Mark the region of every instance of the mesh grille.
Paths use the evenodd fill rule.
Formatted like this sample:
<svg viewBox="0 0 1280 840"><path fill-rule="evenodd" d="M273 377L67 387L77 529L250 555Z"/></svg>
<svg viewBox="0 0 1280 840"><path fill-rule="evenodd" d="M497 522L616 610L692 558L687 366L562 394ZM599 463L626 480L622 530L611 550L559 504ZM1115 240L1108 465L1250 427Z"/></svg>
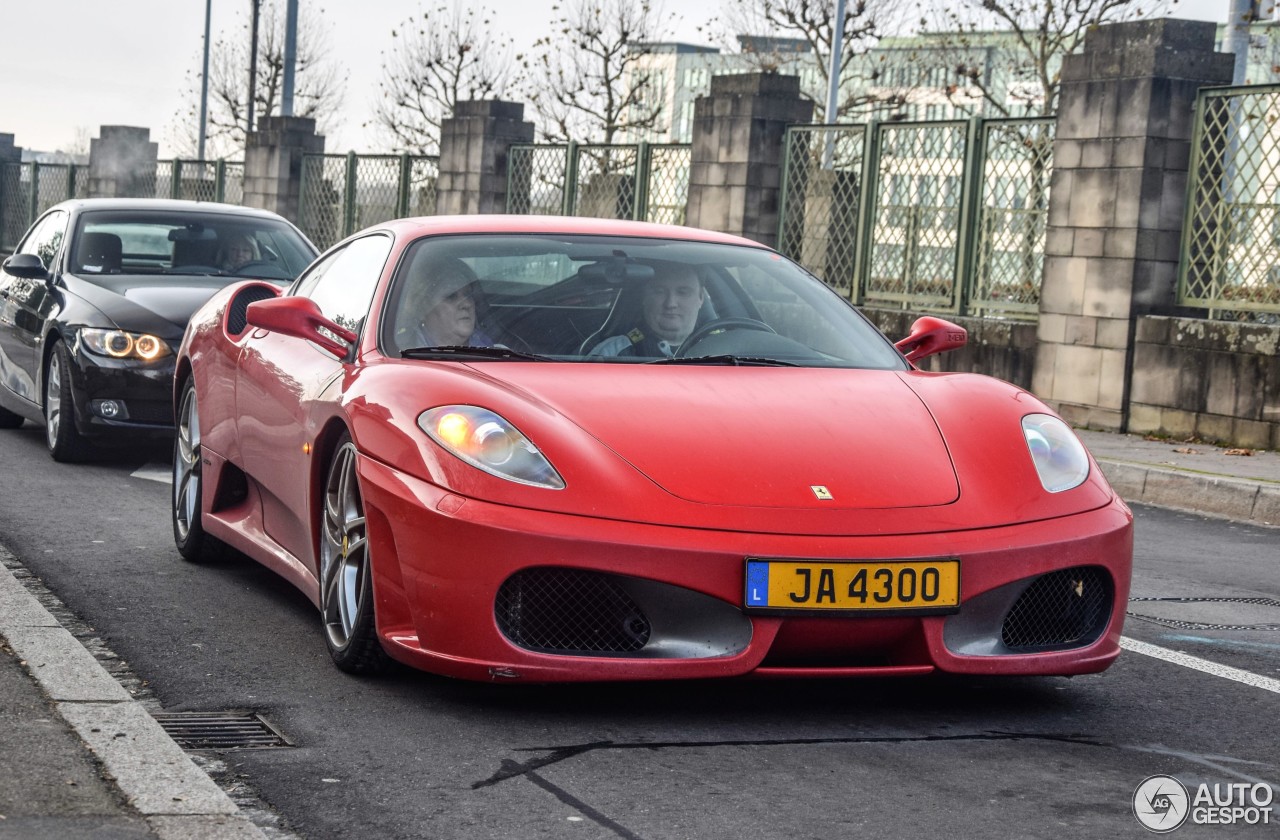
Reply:
<svg viewBox="0 0 1280 840"><path fill-rule="evenodd" d="M1270 85L1251 90L1202 91L1197 103L1197 126L1190 167L1191 196L1186 215L1180 285L1180 304L1209 308L1211 316L1224 320L1255 320L1272 324L1280 310L1280 172L1280 133L1276 129L1276 113L1280 106L1280 86Z"/></svg>
<svg viewBox="0 0 1280 840"><path fill-rule="evenodd" d="M568 148L562 145L546 146L517 145L511 147L509 154L508 214L557 215L563 212L564 193L567 164Z"/></svg>
<svg viewBox="0 0 1280 840"><path fill-rule="evenodd" d="M597 573L568 569L543 568L522 571L508 579L499 590L495 602L495 616L501 632L520 648L546 652L589 654L637 652L646 645L652 632L649 621L640 608L611 577Z"/></svg>
<svg viewBox="0 0 1280 840"><path fill-rule="evenodd" d="M227 308L226 327L228 334L234 337L242 334L248 326L247 319L247 308L250 303L275 297L275 292L265 287L259 286L251 286L238 293Z"/></svg>
<svg viewBox="0 0 1280 840"><path fill-rule="evenodd" d="M866 299L880 302L905 301L918 306L952 308L956 299L956 278L960 237L960 209L968 127L962 123L924 123L880 126L878 135L878 192L874 206L868 269L865 291Z"/></svg>
<svg viewBox="0 0 1280 840"><path fill-rule="evenodd" d="M787 172L786 185L782 200L780 250L803 265L831 287L848 295L852 290L856 245L861 172L865 150L865 126L854 125L837 127L794 126L788 130L785 157Z"/></svg>
<svg viewBox="0 0 1280 840"><path fill-rule="evenodd" d="M1111 587L1107 575L1097 567L1078 567L1054 572L1040 577L1018 598L1005 619L1002 629L1002 641L1011 649L1025 651L1052 648L1074 648L1093 643L1104 629L1112 601Z"/></svg>
<svg viewBox="0 0 1280 840"><path fill-rule="evenodd" d="M636 174L638 166L638 154L636 146L618 145L582 145L577 148L577 179L573 215L609 219L633 219L636 194Z"/></svg>
<svg viewBox="0 0 1280 840"><path fill-rule="evenodd" d="M973 310L1033 316L1038 312L1045 243L1052 161L1054 126L1052 120L988 122L983 126L984 170L980 183L982 198L978 213L978 231L975 280L970 302Z"/></svg>

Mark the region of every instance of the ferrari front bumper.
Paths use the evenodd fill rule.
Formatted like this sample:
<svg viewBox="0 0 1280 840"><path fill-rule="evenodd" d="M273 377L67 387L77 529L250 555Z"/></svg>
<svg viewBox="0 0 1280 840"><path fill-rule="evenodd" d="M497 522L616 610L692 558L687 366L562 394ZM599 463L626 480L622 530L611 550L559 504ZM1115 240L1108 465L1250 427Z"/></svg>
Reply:
<svg viewBox="0 0 1280 840"><path fill-rule="evenodd" d="M542 512L463 498L366 458L359 464L373 563L379 634L390 656L424 670L469 679L547 682L732 677L810 677L910 675L933 672L1023 675L1070 675L1102 671L1116 658L1130 582L1132 555L1132 517L1120 499L1085 513L1005 527L911 535L841 536L705 531ZM750 557L843 561L954 557L960 559L961 603L951 614L775 615L754 613L744 606L746 560ZM1087 588L1093 607L1092 618L1073 617Z"/></svg>

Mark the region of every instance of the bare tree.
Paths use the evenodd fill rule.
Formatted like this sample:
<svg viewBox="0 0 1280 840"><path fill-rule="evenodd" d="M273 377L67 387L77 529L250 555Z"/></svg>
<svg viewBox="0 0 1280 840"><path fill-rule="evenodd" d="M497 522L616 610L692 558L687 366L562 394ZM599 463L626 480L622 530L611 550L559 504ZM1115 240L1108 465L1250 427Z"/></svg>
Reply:
<svg viewBox="0 0 1280 840"><path fill-rule="evenodd" d="M231 34L221 34L214 40L210 53L206 158L224 157L243 153L247 128L250 28L247 20ZM329 46L329 31L308 5L299 11L295 63L293 116L314 118L321 134L332 128L343 101L346 79ZM280 113L283 95L285 20L282 0L263 0L260 14L254 106L255 120ZM200 93L199 69L188 73L186 103L177 117L170 137L177 154L194 156L197 146Z"/></svg>
<svg viewBox="0 0 1280 840"><path fill-rule="evenodd" d="M815 102L815 120L824 122L830 74L830 63L837 23L834 0L747 0L725 4L722 14L700 28L721 43L740 47L762 71L796 72L817 82L802 84L802 92ZM851 0L847 3L841 36L839 87L836 114L838 119L864 115L869 111L893 108L901 103L901 93L884 90L878 83L882 71L881 62L867 57L882 35L901 28L907 9L906 0L885 0L870 4L865 0ZM808 47L802 54L781 39L796 41ZM802 66L812 66L815 72L809 75L802 72Z"/></svg>
<svg viewBox="0 0 1280 840"><path fill-rule="evenodd" d="M644 67L650 44L669 35L660 9L646 0L569 0L568 7L552 6L561 16L552 24L553 34L535 41L532 56L523 63L529 76L527 97L539 116L543 137L553 141L583 141L613 143L624 133L643 133L663 129L670 115L665 113L665 93Z"/></svg>
<svg viewBox="0 0 1280 840"><path fill-rule="evenodd" d="M1075 0L1069 3L1057 3L1052 0L934 0L936 6L922 17L922 28L932 31L928 37L936 45L922 61L944 65L951 78L945 89L950 102L958 107L995 116L1031 116L1056 112L1062 58L1078 49L1087 31L1101 24L1139 18L1168 11L1178 0L1157 0L1154 6L1143 6L1140 0Z"/></svg>
<svg viewBox="0 0 1280 840"><path fill-rule="evenodd" d="M457 102L503 96L511 79L513 65L512 38L491 31L493 12L481 6L471 6L455 0L451 7L441 3L392 31L393 45L384 55L381 93L370 124L389 139L395 150L421 154L437 152L442 120L451 116Z"/></svg>

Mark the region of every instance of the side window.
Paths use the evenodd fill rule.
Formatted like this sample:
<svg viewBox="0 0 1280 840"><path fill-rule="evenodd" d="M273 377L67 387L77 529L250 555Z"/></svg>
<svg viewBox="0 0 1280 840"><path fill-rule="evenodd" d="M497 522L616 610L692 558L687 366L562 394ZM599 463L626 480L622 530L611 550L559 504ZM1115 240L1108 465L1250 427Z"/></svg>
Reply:
<svg viewBox="0 0 1280 840"><path fill-rule="evenodd" d="M33 254L39 257L47 271L51 267L65 236L69 215L63 211L54 211L45 216L32 230L18 249L17 253Z"/></svg>
<svg viewBox="0 0 1280 840"><path fill-rule="evenodd" d="M392 239L384 235L373 235L355 241L327 257L299 280L294 294L311 298L328 318L354 331L359 331L370 307L373 295L392 245Z"/></svg>

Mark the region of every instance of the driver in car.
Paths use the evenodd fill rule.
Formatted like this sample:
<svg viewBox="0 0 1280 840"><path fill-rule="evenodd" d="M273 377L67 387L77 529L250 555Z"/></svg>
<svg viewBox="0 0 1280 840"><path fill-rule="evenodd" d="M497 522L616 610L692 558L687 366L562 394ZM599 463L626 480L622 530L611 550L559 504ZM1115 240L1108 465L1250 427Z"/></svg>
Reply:
<svg viewBox="0 0 1280 840"><path fill-rule="evenodd" d="M604 356L671 357L695 328L700 309L706 298L706 292L693 266L679 265L646 281L641 300L642 323L624 334L606 338L590 350L589 356Z"/></svg>
<svg viewBox="0 0 1280 840"><path fill-rule="evenodd" d="M256 250L252 241L246 234L236 234L231 237L223 247L221 269L228 272L233 272L258 259Z"/></svg>

